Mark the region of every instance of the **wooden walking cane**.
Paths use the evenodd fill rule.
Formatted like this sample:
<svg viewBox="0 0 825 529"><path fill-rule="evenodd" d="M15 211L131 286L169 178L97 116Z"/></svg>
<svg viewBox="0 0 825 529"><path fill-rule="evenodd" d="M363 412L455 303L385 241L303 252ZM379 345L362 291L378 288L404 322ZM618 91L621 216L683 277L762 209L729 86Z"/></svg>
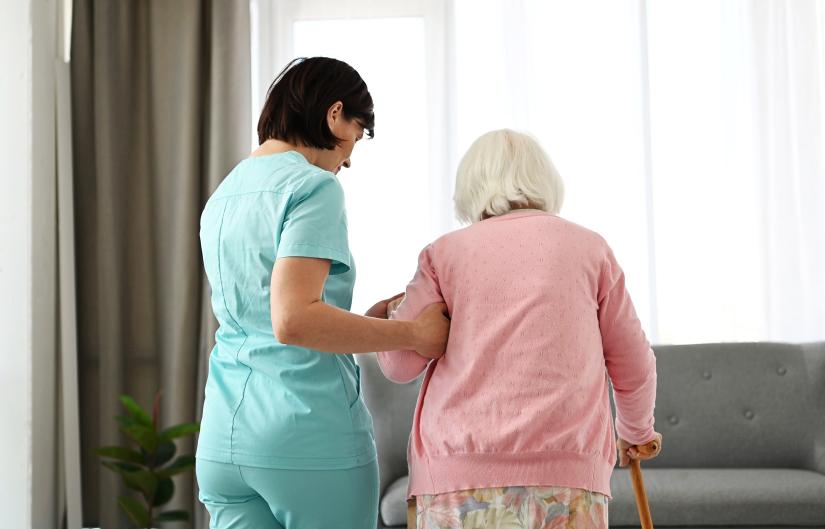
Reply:
<svg viewBox="0 0 825 529"><path fill-rule="evenodd" d="M630 464L631 478L633 486L642 529L653 529L652 521L647 496L642 477L640 464L640 460L636 459L631 459ZM646 456L657 452L658 448L658 441L652 441L644 445L637 445L637 449L639 453Z"/></svg>
<svg viewBox="0 0 825 529"><path fill-rule="evenodd" d="M414 497L411 499L407 500L408 507L407 510L407 529L416 529L416 498Z"/></svg>

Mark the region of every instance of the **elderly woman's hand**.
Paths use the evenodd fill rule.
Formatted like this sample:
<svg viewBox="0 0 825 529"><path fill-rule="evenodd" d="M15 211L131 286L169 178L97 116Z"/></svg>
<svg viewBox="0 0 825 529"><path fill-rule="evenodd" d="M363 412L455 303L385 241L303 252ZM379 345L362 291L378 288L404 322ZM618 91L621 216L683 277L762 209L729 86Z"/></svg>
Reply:
<svg viewBox="0 0 825 529"><path fill-rule="evenodd" d="M657 457L661 451L662 447L662 435L654 431L655 437L643 445L646 445L653 441L657 441L657 446L654 452L646 454L639 450L640 445L632 444L623 439L619 438L617 444L620 461L619 467L625 467L629 464L631 459L648 460Z"/></svg>
<svg viewBox="0 0 825 529"><path fill-rule="evenodd" d="M403 297L406 294L402 292L390 298L378 302L369 309L365 314L365 316L384 319L387 319L391 311L387 308L394 303L397 308L397 303L400 303L399 299Z"/></svg>
<svg viewBox="0 0 825 529"><path fill-rule="evenodd" d="M403 294L396 296L391 300L387 306L386 314L387 314L388 319L392 314L399 306L404 300L405 298Z"/></svg>

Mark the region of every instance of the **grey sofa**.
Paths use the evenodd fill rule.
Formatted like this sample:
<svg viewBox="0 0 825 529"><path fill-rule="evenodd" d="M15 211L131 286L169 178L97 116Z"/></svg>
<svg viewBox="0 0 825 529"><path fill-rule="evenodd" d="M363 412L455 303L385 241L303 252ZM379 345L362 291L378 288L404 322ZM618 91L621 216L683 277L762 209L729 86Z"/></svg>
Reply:
<svg viewBox="0 0 825 529"><path fill-rule="evenodd" d="M695 528L825 528L825 344L738 343L653 347L657 358L658 390L655 413L657 430L664 435L663 451L659 458L643 463L643 472L655 527ZM355 355L360 366L363 396L373 416L379 460L381 497L378 529L405 526L407 475L406 449L417 395L423 375L409 384L396 384L383 377L374 354ZM610 527L639 527L639 523L628 471L617 467L611 481L613 498L609 506Z"/></svg>

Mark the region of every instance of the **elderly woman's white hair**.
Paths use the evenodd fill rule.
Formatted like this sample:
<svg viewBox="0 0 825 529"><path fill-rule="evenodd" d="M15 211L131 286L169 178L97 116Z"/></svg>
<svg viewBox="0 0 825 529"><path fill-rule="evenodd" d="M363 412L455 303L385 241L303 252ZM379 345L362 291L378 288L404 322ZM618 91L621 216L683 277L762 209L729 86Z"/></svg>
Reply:
<svg viewBox="0 0 825 529"><path fill-rule="evenodd" d="M519 208L536 208L556 215L562 207L564 191L562 180L549 157L535 139L526 134L507 129L487 132L477 139L470 147L460 162L457 173L454 200L456 215L459 220L472 223L488 217L500 215Z"/></svg>

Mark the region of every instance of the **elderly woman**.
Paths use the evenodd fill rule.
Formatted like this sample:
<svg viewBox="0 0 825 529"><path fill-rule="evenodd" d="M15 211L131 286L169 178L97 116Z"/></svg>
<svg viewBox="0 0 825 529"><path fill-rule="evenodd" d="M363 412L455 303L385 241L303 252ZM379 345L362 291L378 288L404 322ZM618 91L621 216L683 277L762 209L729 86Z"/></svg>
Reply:
<svg viewBox="0 0 825 529"><path fill-rule="evenodd" d="M557 216L563 200L563 183L547 155L531 137L505 129L485 134L472 145L459 165L454 199L458 217L472 225L439 238L421 251L417 270L391 320L413 320L428 304L445 301L452 321L446 355L434 361L409 350L388 350L377 355L384 375L398 383L410 382L426 369L417 403L408 451L411 474L407 498L417 497L418 529L506 527L519 528L606 528L610 477L616 461L617 444L608 396L608 376L613 383L617 413L616 425L621 466L641 456L636 447L662 438L654 429L653 415L656 387L655 359L626 290L623 272L606 241L596 233Z"/></svg>

